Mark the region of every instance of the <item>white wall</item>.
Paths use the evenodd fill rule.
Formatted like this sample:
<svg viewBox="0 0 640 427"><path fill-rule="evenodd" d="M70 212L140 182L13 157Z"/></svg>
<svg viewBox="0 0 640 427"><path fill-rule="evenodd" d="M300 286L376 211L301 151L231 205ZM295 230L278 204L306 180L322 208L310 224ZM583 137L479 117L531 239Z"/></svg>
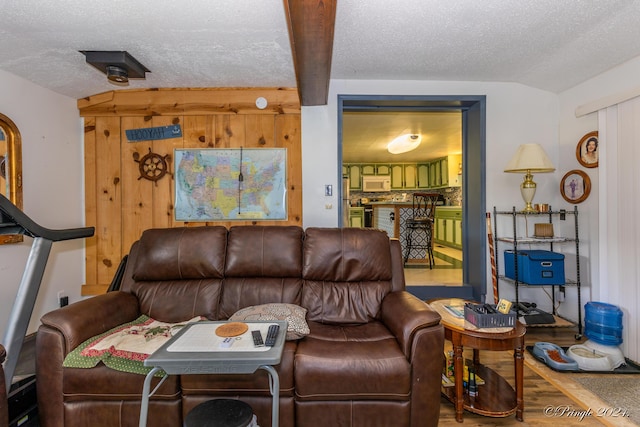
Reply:
<svg viewBox="0 0 640 427"><path fill-rule="evenodd" d="M41 225L50 228L75 228L83 225L83 166L82 127L75 99L62 96L31 83L17 76L0 70L0 111L14 122L19 129L22 139L24 212ZM54 242L28 332L34 332L39 324L39 318L45 313L57 307L57 292L65 290L71 302L80 300L80 286L83 282L84 272L84 243L80 241ZM31 245L32 239L26 238L22 244L0 245L0 331L4 337L7 324Z"/></svg>
<svg viewBox="0 0 640 427"><path fill-rule="evenodd" d="M580 204L581 214L581 222L588 227L588 233L584 233L588 250L584 255L587 266L586 272L587 278L592 285L591 299L599 301L607 301L603 297L608 292L602 288L599 282L599 246L598 242L599 178L600 168L583 168L577 161L575 155L576 146L581 137L588 132L598 130L598 121L597 112L580 117L576 117L576 109L582 106L604 98L631 90L637 90L640 85L637 77L640 73L640 56L560 94L559 135L560 149L563 161L562 166L565 171L576 169L584 170L590 177L592 184L591 196L584 202ZM599 148L604 150L604 145Z"/></svg>
<svg viewBox="0 0 640 427"><path fill-rule="evenodd" d="M623 349L626 355L637 361L638 323L630 314L629 307L633 307L632 314L637 311L634 305L637 298L636 294L629 295L625 290L637 288L637 283L626 283L608 282L606 268L601 268L600 264L608 261L600 257L600 251L610 251L607 253L636 253L637 247L626 248L618 246L600 248L599 229L600 213L604 214L607 207L607 200L600 196L601 177L618 171L613 158L601 163L598 168L587 169L580 166L575 159L575 147L580 138L587 132L599 129L598 113L594 112L576 118L576 108L597 103L601 100L628 93L637 93L640 87L637 76L640 72L640 56L564 92L560 96L560 122L559 133L560 149L566 159L564 165L566 169L582 169L589 175L592 182L592 194L581 206L587 215L583 222L587 225L589 231L585 235L588 252L584 257L588 260L586 271L592 292L583 299L583 303L590 300L618 304L624 311L623 326L624 336ZM606 156L607 142L603 135L599 135L599 148L601 156ZM613 241L610 236L604 236L610 245ZM608 197L616 201L609 191ZM600 109L610 105L599 105ZM612 210L617 213L618 205ZM629 205L629 213L634 208ZM614 170L605 171L613 166ZM617 99L618 103L625 99ZM630 222L635 220L629 216ZM607 221L606 215L602 220Z"/></svg>
<svg viewBox="0 0 640 427"><path fill-rule="evenodd" d="M337 193L330 197L324 196L324 184L331 184L337 189L338 170L337 95L485 95L487 100L486 147L486 208L491 211L495 205L499 210L509 210L514 206L519 207L524 206L519 190L522 175L504 173L503 169L515 152L519 144L533 142L541 143L555 165L559 162L558 137L558 100L556 94L512 83L419 81L366 81L332 80L327 106L306 107L302 108L303 206L304 226L338 226ZM540 174L534 177L538 185L535 201L546 202L556 206L562 200L558 188L562 175L560 171L550 174ZM537 301L542 296L536 291L529 296L524 289L521 298ZM501 286L501 297L512 298L514 290ZM499 232L504 233L512 227L510 222ZM326 209L324 205L332 205L334 209ZM489 275L486 283L491 283Z"/></svg>

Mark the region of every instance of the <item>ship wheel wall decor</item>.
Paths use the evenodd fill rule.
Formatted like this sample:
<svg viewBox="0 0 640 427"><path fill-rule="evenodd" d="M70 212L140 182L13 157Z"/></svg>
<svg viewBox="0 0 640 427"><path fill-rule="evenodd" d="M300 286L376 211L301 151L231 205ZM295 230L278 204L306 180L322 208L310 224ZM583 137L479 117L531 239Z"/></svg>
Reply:
<svg viewBox="0 0 640 427"><path fill-rule="evenodd" d="M133 153L133 158L139 165L139 169L140 175L137 180L139 180L143 178L157 183L157 181L164 177L167 173L171 174L168 170L168 163L170 160L170 155L163 156L152 152L150 147L149 149L149 153L140 158L140 156L137 152Z"/></svg>

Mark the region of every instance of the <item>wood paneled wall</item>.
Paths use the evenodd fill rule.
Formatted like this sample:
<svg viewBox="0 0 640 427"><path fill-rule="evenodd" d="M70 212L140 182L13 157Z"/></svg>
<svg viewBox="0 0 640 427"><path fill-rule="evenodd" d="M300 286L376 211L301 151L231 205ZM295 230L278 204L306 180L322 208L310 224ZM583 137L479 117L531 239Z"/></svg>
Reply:
<svg viewBox="0 0 640 427"><path fill-rule="evenodd" d="M96 234L86 242L86 281L81 295L93 295L105 292L112 280L120 262L144 230L150 228L209 225L247 225L302 224L302 176L300 110L298 94L295 89L252 88L248 89L161 89L113 91L78 100L79 113L84 119L86 226L95 226ZM174 173L173 150L177 148L287 148L287 199L288 219L284 221L179 222L174 219L174 177L168 174L155 182L140 178L139 167L133 156L141 158L151 151L162 156L168 155L169 172ZM170 139L136 142L128 142L125 130L172 125L180 123L183 137ZM261 110L256 107L255 99L262 96L268 100L267 108Z"/></svg>

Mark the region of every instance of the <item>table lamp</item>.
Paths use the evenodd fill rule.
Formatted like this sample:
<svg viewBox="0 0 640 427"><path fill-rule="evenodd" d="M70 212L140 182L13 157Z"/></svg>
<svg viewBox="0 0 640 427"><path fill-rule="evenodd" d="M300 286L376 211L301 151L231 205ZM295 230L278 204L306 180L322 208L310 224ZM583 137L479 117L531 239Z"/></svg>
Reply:
<svg viewBox="0 0 640 427"><path fill-rule="evenodd" d="M505 168L503 172L516 173L525 173L524 179L520 186L522 197L526 204L525 208L521 211L526 213L535 212L532 203L536 190L536 184L533 180L532 172L544 173L556 171L554 166L542 147L538 144L533 143L529 144L523 144L519 146L517 151Z"/></svg>

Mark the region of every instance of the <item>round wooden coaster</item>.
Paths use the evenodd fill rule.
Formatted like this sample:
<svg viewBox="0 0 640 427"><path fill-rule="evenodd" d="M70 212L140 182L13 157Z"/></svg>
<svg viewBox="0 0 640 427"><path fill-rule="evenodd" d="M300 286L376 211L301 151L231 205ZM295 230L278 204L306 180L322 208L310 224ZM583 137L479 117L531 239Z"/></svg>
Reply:
<svg viewBox="0 0 640 427"><path fill-rule="evenodd" d="M216 328L215 332L217 336L224 337L233 337L238 336L244 333L248 330L248 324L241 322L231 322L222 325Z"/></svg>

